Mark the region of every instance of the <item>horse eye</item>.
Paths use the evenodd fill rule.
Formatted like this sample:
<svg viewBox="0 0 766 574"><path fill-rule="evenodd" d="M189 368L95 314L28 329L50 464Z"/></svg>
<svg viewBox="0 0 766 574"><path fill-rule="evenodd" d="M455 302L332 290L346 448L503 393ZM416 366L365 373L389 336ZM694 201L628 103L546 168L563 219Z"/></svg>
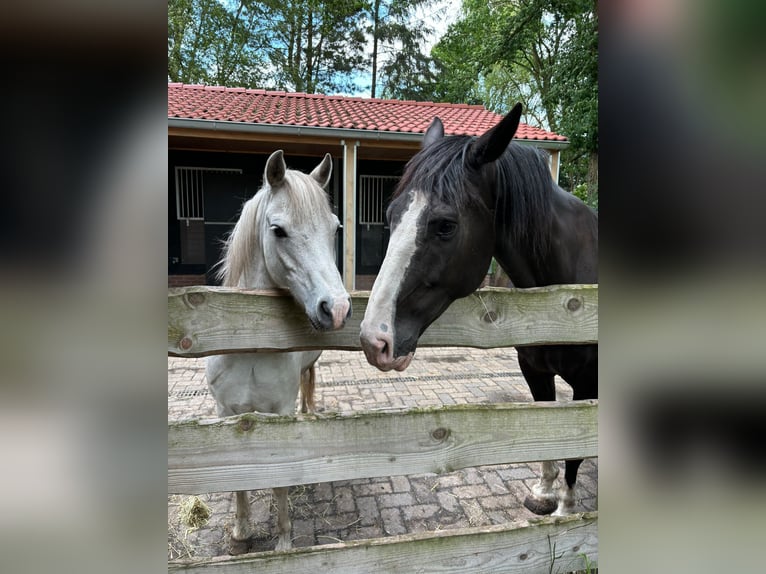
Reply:
<svg viewBox="0 0 766 574"><path fill-rule="evenodd" d="M335 233L336 235L343 229L343 225L341 224L339 224L337 228Z"/></svg>
<svg viewBox="0 0 766 574"><path fill-rule="evenodd" d="M447 239L453 236L457 230L458 227L456 222L448 220L442 220L438 225L436 233L439 237L443 239Z"/></svg>
<svg viewBox="0 0 766 574"><path fill-rule="evenodd" d="M275 236L279 238L283 238L287 237L287 234L284 229L277 225L271 225L270 228L274 233Z"/></svg>

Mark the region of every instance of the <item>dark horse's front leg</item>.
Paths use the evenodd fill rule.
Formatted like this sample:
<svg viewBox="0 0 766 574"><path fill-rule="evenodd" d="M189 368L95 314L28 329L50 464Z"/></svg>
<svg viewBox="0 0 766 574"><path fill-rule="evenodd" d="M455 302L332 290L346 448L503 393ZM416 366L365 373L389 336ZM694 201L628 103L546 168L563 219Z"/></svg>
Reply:
<svg viewBox="0 0 766 574"><path fill-rule="evenodd" d="M576 345L571 346L528 347L517 350L521 369L524 376L536 401L555 401L556 397L554 378L557 372L573 389L573 400L593 399L597 397L597 345ZM527 497L524 504L529 510L537 514L567 515L574 511L576 500L575 493L577 474L583 459L574 459L565 461L565 471L564 482L558 490L554 490L554 483L560 471L555 461L543 461L540 481L532 487L532 495Z"/></svg>
<svg viewBox="0 0 766 574"><path fill-rule="evenodd" d="M558 478L559 470L556 461L544 461L541 465L541 473L539 481L532 488L532 495L526 497L524 504L527 509L536 514L541 515L550 514L557 510L558 500L554 487L554 481ZM533 366L532 357L522 349L518 349L519 364L535 401L555 401L555 387L553 374L540 371Z"/></svg>
<svg viewBox="0 0 766 574"><path fill-rule="evenodd" d="M576 502L575 489L577 474L583 459L565 461L564 483L557 491L553 486L559 474L558 464L553 461L543 461L539 482L532 487L532 493L524 502L525 507L536 514L551 514L561 516L572 513ZM519 365L535 401L556 401L555 373L560 371L555 363L561 363L561 354L568 354L569 348L562 353L555 347L529 347L518 350ZM565 379L573 387L575 400L595 397L595 391L591 393L589 381L592 375L595 381L595 371L591 374L586 367L575 373L568 373Z"/></svg>

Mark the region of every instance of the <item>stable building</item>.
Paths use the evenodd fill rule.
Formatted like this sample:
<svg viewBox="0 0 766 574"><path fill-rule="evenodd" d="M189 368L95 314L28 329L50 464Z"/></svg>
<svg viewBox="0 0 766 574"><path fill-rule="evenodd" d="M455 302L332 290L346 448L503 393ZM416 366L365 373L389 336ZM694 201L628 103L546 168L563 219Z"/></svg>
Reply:
<svg viewBox="0 0 766 574"><path fill-rule="evenodd" d="M385 254L390 231L385 220L385 209L407 161L419 150L425 131L436 115L442 120L446 135L481 135L503 117L476 105L388 100L169 83L168 88L168 224L169 286L215 283L210 269L220 259L222 242L237 220L242 204L261 187L266 158L277 149L283 150L289 168L310 172L327 152L333 156L333 174L327 192L344 229L338 238L338 265L348 290L370 290ZM569 144L565 137L521 123L513 141L539 147L549 152L552 176L558 180L559 152Z"/></svg>

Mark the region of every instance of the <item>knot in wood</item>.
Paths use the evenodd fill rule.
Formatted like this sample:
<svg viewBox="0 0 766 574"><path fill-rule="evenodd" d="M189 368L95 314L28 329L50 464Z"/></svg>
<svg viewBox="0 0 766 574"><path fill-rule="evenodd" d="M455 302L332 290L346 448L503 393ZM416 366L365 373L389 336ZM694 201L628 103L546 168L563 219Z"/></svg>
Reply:
<svg viewBox="0 0 766 574"><path fill-rule="evenodd" d="M568 300L566 305L568 310L572 312L574 312L578 310L582 305L582 300L578 298L574 297Z"/></svg>
<svg viewBox="0 0 766 574"><path fill-rule="evenodd" d="M439 428L435 429L431 432L431 436L434 440L438 441L442 441L446 439L449 434L449 430L440 426Z"/></svg>
<svg viewBox="0 0 766 574"><path fill-rule="evenodd" d="M248 431L252 429L253 427L253 423L250 419L246 419L239 422L239 429L242 431Z"/></svg>
<svg viewBox="0 0 766 574"><path fill-rule="evenodd" d="M494 311L489 310L484 314L483 319L484 321L488 323L492 323L497 320L498 316L498 314Z"/></svg>
<svg viewBox="0 0 766 574"><path fill-rule="evenodd" d="M187 295L187 299L188 303L192 306L197 306L205 302L205 297L203 293L194 292Z"/></svg>
<svg viewBox="0 0 766 574"><path fill-rule="evenodd" d="M184 350L188 350L192 347L193 343L192 339L187 336L184 336L179 343L179 346Z"/></svg>
<svg viewBox="0 0 766 574"><path fill-rule="evenodd" d="M527 559L528 557L529 556L525 553L522 553L519 557L520 560L523 561Z"/></svg>

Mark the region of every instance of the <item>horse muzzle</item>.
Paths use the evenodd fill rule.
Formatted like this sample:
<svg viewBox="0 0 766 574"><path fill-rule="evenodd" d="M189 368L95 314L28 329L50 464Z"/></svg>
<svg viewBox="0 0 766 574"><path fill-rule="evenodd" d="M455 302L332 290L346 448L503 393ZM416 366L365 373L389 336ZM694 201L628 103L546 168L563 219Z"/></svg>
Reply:
<svg viewBox="0 0 766 574"><path fill-rule="evenodd" d="M393 352L394 347L392 335L381 331L371 331L362 326L360 341L368 363L382 371L391 371L389 370L403 371L408 367L412 360L415 352L411 352L404 356L394 357Z"/></svg>
<svg viewBox="0 0 766 574"><path fill-rule="evenodd" d="M321 330L337 330L342 328L352 313L352 308L350 298L347 294L339 297L322 297L317 304L315 311L316 322L312 321L317 328Z"/></svg>

